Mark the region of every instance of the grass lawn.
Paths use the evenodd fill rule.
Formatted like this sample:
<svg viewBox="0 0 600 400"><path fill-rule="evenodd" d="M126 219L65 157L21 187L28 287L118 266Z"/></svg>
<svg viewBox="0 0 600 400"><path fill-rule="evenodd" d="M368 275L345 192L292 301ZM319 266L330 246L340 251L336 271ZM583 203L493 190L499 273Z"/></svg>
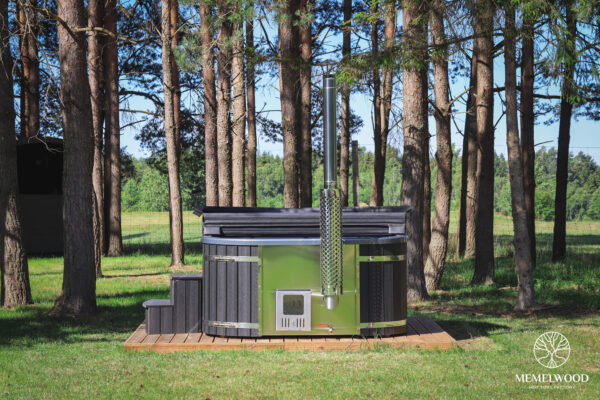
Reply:
<svg viewBox="0 0 600 400"><path fill-rule="evenodd" d="M139 398L160 399L193 397L202 399L257 398L317 398L338 399L375 397L402 398L598 398L600 392L600 222L574 222L567 225L569 258L560 264L550 262L552 223L538 223L539 262L536 271L536 290L541 309L526 316L511 312L516 295L516 278L512 267L511 218L496 217L496 285L487 287L468 287L473 268L472 261L461 261L450 255L441 291L433 294L430 301L409 305L410 315L428 315L460 341L460 348L446 352L381 348L372 351L319 353L271 351L259 352L201 352L166 354L122 352L122 344L144 318L141 303L148 298L168 298L168 275L175 271L168 269L168 215L164 213L124 213L123 220L126 257L103 259L104 278L97 282L99 315L86 320L51 317L46 314L60 292L62 273L62 258L30 258L30 271L35 305L0 311L0 398L45 399L68 398ZM565 365L554 370L544 368L535 361L532 350L536 337L549 330L561 332L570 340L571 357ZM516 382L515 374L587 374L590 382L569 384L571 388L530 388L537 384ZM199 219L187 212L185 230L188 266L177 271L198 271L201 267Z"/></svg>

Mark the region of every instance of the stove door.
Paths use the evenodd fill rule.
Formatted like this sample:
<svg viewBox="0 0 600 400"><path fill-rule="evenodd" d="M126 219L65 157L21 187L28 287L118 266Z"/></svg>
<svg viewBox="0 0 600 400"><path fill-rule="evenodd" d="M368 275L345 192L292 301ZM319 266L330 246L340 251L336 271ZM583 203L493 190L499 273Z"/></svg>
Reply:
<svg viewBox="0 0 600 400"><path fill-rule="evenodd" d="M311 331L311 290L297 289L291 289L289 290L276 290L276 331Z"/></svg>

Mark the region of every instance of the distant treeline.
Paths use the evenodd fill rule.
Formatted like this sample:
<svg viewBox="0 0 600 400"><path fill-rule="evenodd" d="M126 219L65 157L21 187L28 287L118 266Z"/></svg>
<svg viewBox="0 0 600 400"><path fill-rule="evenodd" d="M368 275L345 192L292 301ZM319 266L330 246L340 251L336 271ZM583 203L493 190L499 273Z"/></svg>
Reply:
<svg viewBox="0 0 600 400"><path fill-rule="evenodd" d="M123 211L168 211L168 179L165 170L154 161L124 156L123 171L124 180L122 192ZM570 160L567 208L567 219L600 219L600 167L590 156L580 152L576 155L571 154ZM554 216L554 208L556 163L557 151L553 148L547 149L543 147L536 153L535 167L536 187L536 217L542 220L552 220ZM268 153L262 153L257 158L257 202L259 207L283 207L283 179L282 158ZM397 148L390 146L387 153L386 170L384 188L384 205L401 205L401 156ZM203 204L205 199L203 171L193 172L184 161L182 167L182 196L184 209L191 210ZM511 197L507 162L504 155L495 154L495 211L507 215L511 215ZM360 184L359 201L364 204L369 204L373 166L373 153L361 148L359 152L359 178ZM461 167L461 151L455 151L453 162L453 185L451 210L458 210L459 202ZM322 186L323 176L322 158L317 153L313 157L313 206L317 207L319 200L319 190ZM437 168L432 156L432 187L435 187ZM433 196L432 209L435 201Z"/></svg>

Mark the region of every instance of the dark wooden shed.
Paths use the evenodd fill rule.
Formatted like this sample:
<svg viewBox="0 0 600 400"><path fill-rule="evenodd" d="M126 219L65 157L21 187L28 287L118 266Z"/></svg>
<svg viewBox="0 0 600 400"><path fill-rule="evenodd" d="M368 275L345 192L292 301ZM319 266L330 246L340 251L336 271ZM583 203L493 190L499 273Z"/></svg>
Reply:
<svg viewBox="0 0 600 400"><path fill-rule="evenodd" d="M58 254L63 252L62 186L63 154L63 143L61 139L51 138L40 139L30 138L19 140L17 147L17 160L21 210L21 214L26 251L30 254Z"/></svg>

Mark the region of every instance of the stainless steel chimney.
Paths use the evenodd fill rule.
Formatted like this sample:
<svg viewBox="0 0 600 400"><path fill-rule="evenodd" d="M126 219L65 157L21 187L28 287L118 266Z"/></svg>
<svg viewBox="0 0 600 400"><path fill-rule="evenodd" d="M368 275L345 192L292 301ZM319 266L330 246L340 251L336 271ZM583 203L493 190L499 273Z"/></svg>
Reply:
<svg viewBox="0 0 600 400"><path fill-rule="evenodd" d="M340 191L337 186L336 161L336 97L335 76L326 74L323 79L323 89L324 93L323 104L324 128L323 136L324 140L324 187L320 193L320 277L321 289L327 309L332 310L338 305L339 296L342 292L343 271L342 264L342 212Z"/></svg>

